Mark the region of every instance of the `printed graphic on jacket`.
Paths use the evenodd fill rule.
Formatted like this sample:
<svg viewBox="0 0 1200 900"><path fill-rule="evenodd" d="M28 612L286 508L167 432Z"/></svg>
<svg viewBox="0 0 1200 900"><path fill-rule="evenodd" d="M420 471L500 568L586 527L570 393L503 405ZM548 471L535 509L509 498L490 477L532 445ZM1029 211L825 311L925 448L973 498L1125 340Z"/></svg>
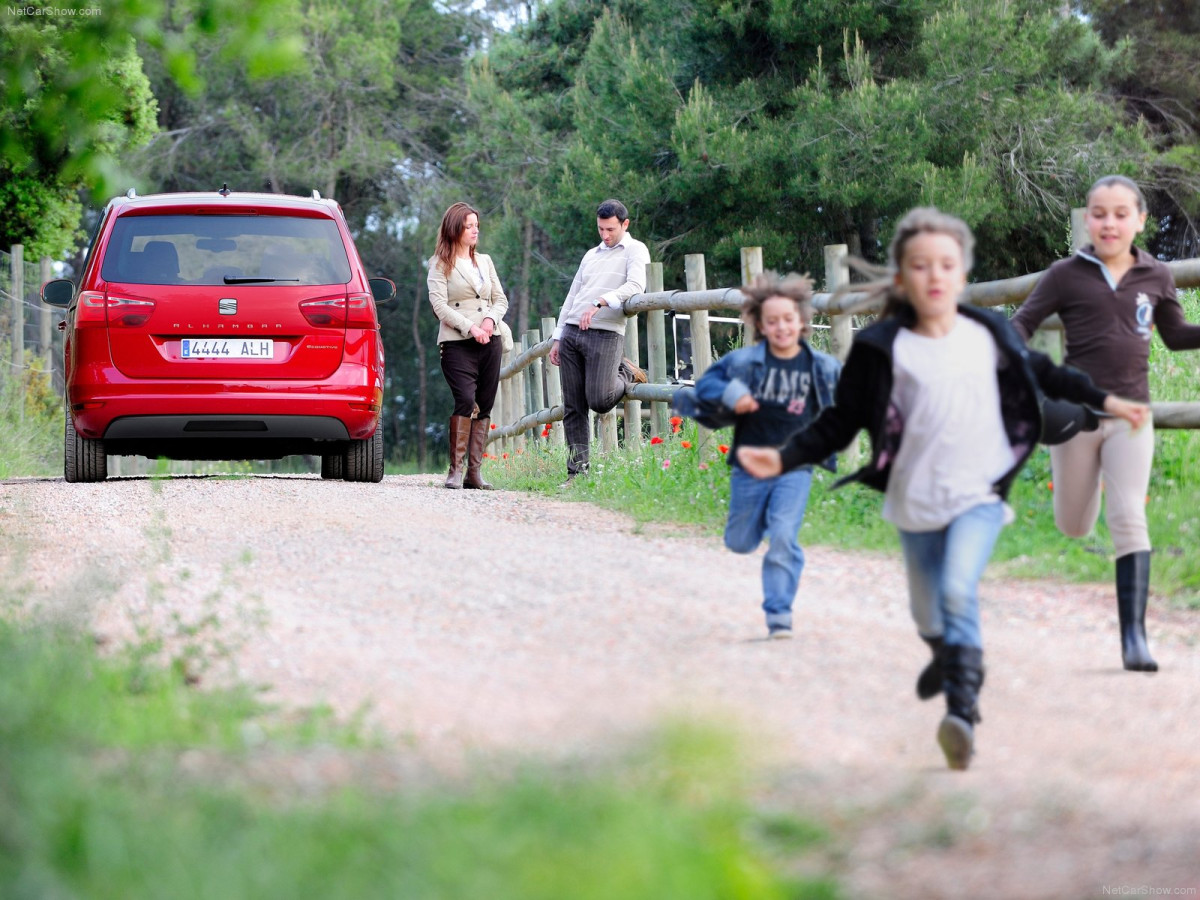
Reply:
<svg viewBox="0 0 1200 900"><path fill-rule="evenodd" d="M802 352L790 360L776 358L767 352L767 363L763 378L754 395L760 406L758 413L743 417L739 425L736 443L740 445L778 446L792 433L807 425L812 418L817 403L810 395L813 388L812 357L808 352Z"/></svg>

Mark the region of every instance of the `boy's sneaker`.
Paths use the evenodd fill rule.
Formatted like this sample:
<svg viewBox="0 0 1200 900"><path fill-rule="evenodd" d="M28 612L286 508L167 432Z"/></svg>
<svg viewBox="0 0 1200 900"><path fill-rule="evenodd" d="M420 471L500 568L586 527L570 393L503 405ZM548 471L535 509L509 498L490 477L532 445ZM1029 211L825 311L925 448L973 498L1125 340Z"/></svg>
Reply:
<svg viewBox="0 0 1200 900"><path fill-rule="evenodd" d="M623 358L619 368L627 380L633 383L644 384L648 383L648 377L644 370L635 365L629 358Z"/></svg>
<svg viewBox="0 0 1200 900"><path fill-rule="evenodd" d="M789 639L793 636L792 628L788 626L775 625L769 627L768 637L770 640Z"/></svg>
<svg viewBox="0 0 1200 900"><path fill-rule="evenodd" d="M948 766L953 770L967 770L973 753L973 728L970 722L952 714L947 714L941 721L937 736L938 742L946 758Z"/></svg>

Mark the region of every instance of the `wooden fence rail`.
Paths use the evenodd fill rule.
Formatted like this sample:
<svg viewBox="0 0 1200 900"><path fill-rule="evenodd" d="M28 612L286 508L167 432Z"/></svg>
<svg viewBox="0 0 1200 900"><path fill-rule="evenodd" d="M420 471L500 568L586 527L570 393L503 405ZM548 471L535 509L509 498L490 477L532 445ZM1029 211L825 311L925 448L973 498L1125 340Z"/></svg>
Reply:
<svg viewBox="0 0 1200 900"><path fill-rule="evenodd" d="M687 290L663 290L661 262L648 265L648 290L629 299L624 306L626 316L626 355L640 365L638 314L646 314L649 384L632 385L625 394L624 411L626 446L639 447L642 440L642 403L650 404L650 435L662 435L668 433L668 406L679 385L668 382L666 370L665 311L690 314L694 378L699 377L712 361L708 311L740 309L743 297L739 288L705 289L703 255L697 254L686 257ZM512 351L505 354L501 375L498 422L489 440L500 441L505 452L523 449L527 432L540 428L551 445L563 445L561 389L557 367L543 363L551 348L555 319L545 318L539 328L526 332ZM814 294L814 310L829 317L831 350L843 360L850 346L852 315L875 311L862 305L864 294L834 292L848 281L845 244L825 247L825 290ZM1017 277L968 285L963 300L977 306L1017 305L1024 301L1044 273L1038 272ZM1200 402L1152 403L1156 429L1200 429ZM1179 288L1200 287L1200 258L1167 263ZM617 449L617 410L599 416L598 430L602 453ZM742 270L744 283L762 270L761 248L742 248ZM1077 210L1074 224L1079 235L1081 222ZM1055 317L1045 328L1061 328Z"/></svg>

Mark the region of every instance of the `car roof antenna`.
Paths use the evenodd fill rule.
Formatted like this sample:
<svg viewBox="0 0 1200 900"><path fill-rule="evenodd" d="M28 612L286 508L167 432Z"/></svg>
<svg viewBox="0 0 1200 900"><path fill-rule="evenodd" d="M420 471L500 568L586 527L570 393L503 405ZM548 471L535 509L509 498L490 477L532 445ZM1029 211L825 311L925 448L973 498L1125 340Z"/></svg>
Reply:
<svg viewBox="0 0 1200 900"><path fill-rule="evenodd" d="M222 196L227 197L231 192L228 187L227 183L223 183L222 189L217 192Z"/></svg>
<svg viewBox="0 0 1200 900"><path fill-rule="evenodd" d="M321 196L318 190L314 189L312 192L311 199L316 200L320 200Z"/></svg>
<svg viewBox="0 0 1200 900"><path fill-rule="evenodd" d="M130 199L133 199L137 197L136 190L131 187L127 191L125 196Z"/></svg>

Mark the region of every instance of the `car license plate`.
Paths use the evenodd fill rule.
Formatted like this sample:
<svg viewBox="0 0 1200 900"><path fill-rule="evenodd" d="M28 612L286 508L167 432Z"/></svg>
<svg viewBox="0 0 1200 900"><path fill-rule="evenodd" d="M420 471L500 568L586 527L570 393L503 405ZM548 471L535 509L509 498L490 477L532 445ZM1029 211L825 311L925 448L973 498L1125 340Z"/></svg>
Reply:
<svg viewBox="0 0 1200 900"><path fill-rule="evenodd" d="M186 359L214 358L225 359L272 359L274 351L273 340L252 338L236 339L185 339L181 340L181 358Z"/></svg>

